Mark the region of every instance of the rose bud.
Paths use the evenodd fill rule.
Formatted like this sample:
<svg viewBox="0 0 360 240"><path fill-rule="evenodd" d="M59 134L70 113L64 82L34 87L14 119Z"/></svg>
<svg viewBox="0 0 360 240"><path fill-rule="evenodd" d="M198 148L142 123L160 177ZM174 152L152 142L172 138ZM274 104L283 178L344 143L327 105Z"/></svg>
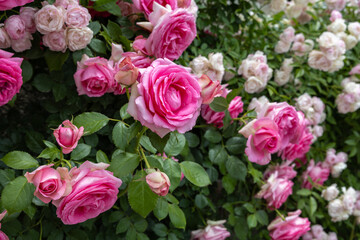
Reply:
<svg viewBox="0 0 360 240"><path fill-rule="evenodd" d="M220 81L212 81L207 75L203 74L199 79L198 81L201 88L201 95L203 99L203 104L210 104L216 96L222 96L220 95L224 92L223 91Z"/></svg>
<svg viewBox="0 0 360 240"><path fill-rule="evenodd" d="M83 134L84 133L84 129L83 127L77 128L73 123L68 120L66 120L56 129L55 129L53 133L58 143L62 148L62 152L65 154L72 152L72 150L76 148L77 145L79 140Z"/></svg>
<svg viewBox="0 0 360 240"><path fill-rule="evenodd" d="M25 176L30 184L31 183L35 185L36 189L34 193L35 196L45 203L48 203L53 200L58 200L63 197L69 195L72 189L70 182L70 176L67 168L58 167L56 170L52 168L53 164L49 165L45 165L41 166L32 172L31 173L27 172Z"/></svg>
<svg viewBox="0 0 360 240"><path fill-rule="evenodd" d="M168 177L165 173L158 171L151 173L146 176L146 181L150 188L153 192L160 196L164 196L168 193L170 185L170 181Z"/></svg>
<svg viewBox="0 0 360 240"><path fill-rule="evenodd" d="M130 86L135 83L139 75L139 71L137 67L134 66L131 61L130 57L127 57L123 59L116 68L115 71L116 72L115 76L115 80L122 85L129 86Z"/></svg>

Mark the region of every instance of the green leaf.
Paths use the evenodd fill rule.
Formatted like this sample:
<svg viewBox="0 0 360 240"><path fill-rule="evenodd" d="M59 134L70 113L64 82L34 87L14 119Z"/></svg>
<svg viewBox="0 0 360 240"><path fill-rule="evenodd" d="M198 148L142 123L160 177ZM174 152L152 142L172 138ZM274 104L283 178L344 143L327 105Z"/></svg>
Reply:
<svg viewBox="0 0 360 240"><path fill-rule="evenodd" d="M170 190L171 192L179 185L181 177L181 169L179 163L169 158L165 158L163 164L163 169L167 176L169 177L171 185L170 186Z"/></svg>
<svg viewBox="0 0 360 240"><path fill-rule="evenodd" d="M186 132L188 133L185 133L185 137L186 137L188 144L189 147L193 148L198 146L200 142L199 137L195 134L190 132Z"/></svg>
<svg viewBox="0 0 360 240"><path fill-rule="evenodd" d="M245 180L247 173L247 169L244 163L239 159L233 156L230 156L227 161L226 164L226 168L230 176L238 180L245 181Z"/></svg>
<svg viewBox="0 0 360 240"><path fill-rule="evenodd" d="M177 205L173 204L169 204L169 216L172 223L176 228L180 228L185 230L186 223L186 219L184 214L183 212Z"/></svg>
<svg viewBox="0 0 360 240"><path fill-rule="evenodd" d="M118 122L114 127L113 129L112 136L113 141L116 147L120 149L125 150L125 149L128 144L129 129L126 126L123 122Z"/></svg>
<svg viewBox="0 0 360 240"><path fill-rule="evenodd" d="M309 201L310 211L310 216L313 216L317 209L317 203L314 197L310 197Z"/></svg>
<svg viewBox="0 0 360 240"><path fill-rule="evenodd" d="M202 194L197 194L195 197L195 205L199 208L201 209L207 206L208 205L208 201L206 197Z"/></svg>
<svg viewBox="0 0 360 240"><path fill-rule="evenodd" d="M50 159L51 161L57 158L58 160L60 157L60 151L57 147L53 147L51 148L47 148L42 151L38 157L39 158Z"/></svg>
<svg viewBox="0 0 360 240"><path fill-rule="evenodd" d="M50 77L49 75L42 73L40 73L34 77L34 82L33 80L32 84L38 91L46 93L50 92L54 83L54 82Z"/></svg>
<svg viewBox="0 0 360 240"><path fill-rule="evenodd" d="M121 40L122 31L120 26L116 23L109 20L107 26L107 28L108 32L112 39L116 42L120 42Z"/></svg>
<svg viewBox="0 0 360 240"><path fill-rule="evenodd" d="M67 93L68 89L64 84L58 83L56 83L54 84L52 89L55 100L57 102L65 98Z"/></svg>
<svg viewBox="0 0 360 240"><path fill-rule="evenodd" d="M14 151L5 155L2 159L2 160L7 166L12 168L15 169L27 169L35 167L38 167L39 165L38 161L34 159L31 155L25 152L19 151Z"/></svg>
<svg viewBox="0 0 360 240"><path fill-rule="evenodd" d="M106 46L104 42L98 39L94 38L93 38L90 43L89 45L92 50L98 53L102 54L106 54Z"/></svg>
<svg viewBox="0 0 360 240"><path fill-rule="evenodd" d="M96 160L98 163L102 162L106 163L110 163L108 158L106 154L102 151L100 150L98 150L96 154Z"/></svg>
<svg viewBox="0 0 360 240"><path fill-rule="evenodd" d="M26 60L23 60L22 64L21 65L23 81L24 83L30 80L33 74L33 68L30 62Z"/></svg>
<svg viewBox="0 0 360 240"><path fill-rule="evenodd" d="M153 230L157 236L162 237L166 237L168 234L168 230L166 226L166 225L159 223L158 223L154 225Z"/></svg>
<svg viewBox="0 0 360 240"><path fill-rule="evenodd" d="M261 224L267 226L269 223L268 217L267 213L263 210L259 210L255 213L257 221Z"/></svg>
<svg viewBox="0 0 360 240"><path fill-rule="evenodd" d="M232 194L234 192L236 185L236 180L231 177L228 175L227 175L222 178L222 184L225 190L228 194Z"/></svg>
<svg viewBox="0 0 360 240"><path fill-rule="evenodd" d="M148 224L146 220L142 218L138 219L135 223L134 221L134 226L137 231L138 232L142 233L143 232L147 229L148 225Z"/></svg>
<svg viewBox="0 0 360 240"><path fill-rule="evenodd" d="M26 131L25 142L26 140L26 145L32 152L39 153L43 150L43 139L44 139L43 135L38 132L34 131Z"/></svg>
<svg viewBox="0 0 360 240"><path fill-rule="evenodd" d="M34 205L30 204L25 210L24 208L24 211L28 216L31 220L34 216L36 212L36 207Z"/></svg>
<svg viewBox="0 0 360 240"><path fill-rule="evenodd" d="M114 152L114 153L111 160L110 166L108 170L113 172L116 177L121 178L133 173L133 172L137 167L139 165L140 159L139 155L125 152L118 150Z"/></svg>
<svg viewBox="0 0 360 240"><path fill-rule="evenodd" d="M123 120L130 118L132 116L127 112L128 104L129 103L127 103L123 105L120 110L120 115Z"/></svg>
<svg viewBox="0 0 360 240"><path fill-rule="evenodd" d="M148 136L142 135L140 139L140 143L142 147L143 147L148 151L154 154L158 151L153 147L150 140Z"/></svg>
<svg viewBox="0 0 360 240"><path fill-rule="evenodd" d="M211 128L206 131L204 136L206 140L207 139L210 142L215 143L219 143L222 139L222 134L221 136L220 132L213 128Z"/></svg>
<svg viewBox="0 0 360 240"><path fill-rule="evenodd" d="M297 195L302 196L310 196L311 194L311 190L307 189L303 188L305 189L301 189L296 192Z"/></svg>
<svg viewBox="0 0 360 240"><path fill-rule="evenodd" d="M157 219L160 221L165 218L168 214L169 210L168 206L168 202L164 199L165 198L159 197L155 208L154 208L153 212Z"/></svg>
<svg viewBox="0 0 360 240"><path fill-rule="evenodd" d="M255 214L252 214L248 216L247 219L248 227L251 228L255 228L257 225L257 219Z"/></svg>
<svg viewBox="0 0 360 240"><path fill-rule="evenodd" d="M164 151L165 146L170 136L170 134L168 134L162 138L160 137L155 133L151 131L147 131L147 135L149 138L152 144L158 151L158 152L163 153Z"/></svg>
<svg viewBox="0 0 360 240"><path fill-rule="evenodd" d="M100 31L101 27L100 23L97 21L93 21L89 23L88 27L93 31L93 35L95 35Z"/></svg>
<svg viewBox="0 0 360 240"><path fill-rule="evenodd" d="M153 192L152 191L149 187L145 180L145 175L146 177L144 170L140 171L134 176L134 180L129 184L128 193L128 197L129 203L131 207L134 211L140 215L145 218L155 207L157 203L158 197L158 195Z"/></svg>
<svg viewBox="0 0 360 240"><path fill-rule="evenodd" d="M195 185L200 187L204 187L210 184L211 183L209 177L207 173L202 166L194 162L187 161L183 161L185 162L180 163L181 169L183 173L188 180Z"/></svg>
<svg viewBox="0 0 360 240"><path fill-rule="evenodd" d="M216 112L223 112L228 109L228 103L224 97L215 97L213 101L209 105L212 110Z"/></svg>
<svg viewBox="0 0 360 240"><path fill-rule="evenodd" d="M251 213L255 213L255 207L250 203L246 203L242 206L247 209L247 211Z"/></svg>
<svg viewBox="0 0 360 240"><path fill-rule="evenodd" d="M240 154L244 152L244 146L246 146L246 141L244 137L232 137L226 141L226 147L230 153L235 154Z"/></svg>
<svg viewBox="0 0 360 240"><path fill-rule="evenodd" d="M68 58L69 56L69 51L64 52L66 53L58 52L54 52L47 49L44 55L45 59L46 62L49 68L50 72L53 71L59 71L61 70L63 65Z"/></svg>
<svg viewBox="0 0 360 240"><path fill-rule="evenodd" d="M128 217L125 217L121 219L118 223L116 229L116 234L122 233L126 232L131 224L131 222Z"/></svg>
<svg viewBox="0 0 360 240"><path fill-rule="evenodd" d="M175 156L181 153L181 152L185 146L186 142L186 139L184 135L177 132L171 132L170 135L170 137L166 144L164 149L165 153L169 156Z"/></svg>
<svg viewBox="0 0 360 240"><path fill-rule="evenodd" d="M87 112L79 115L74 119L74 124L78 127L79 127L83 126L85 130L84 131L84 135L89 135L98 131L104 127L108 124L109 118L104 115L100 113L94 112Z"/></svg>
<svg viewBox="0 0 360 240"><path fill-rule="evenodd" d="M9 214L11 214L15 212L19 212L29 207L30 206L35 188L32 184L28 183L26 178L24 176L20 176L15 179L16 180L11 181L8 185L6 185L1 195L1 201L2 207L6 209L7 210Z"/></svg>
<svg viewBox="0 0 360 240"><path fill-rule="evenodd" d="M15 179L15 171L11 169L1 169L0 172L0 184L4 187L10 182Z"/></svg>
<svg viewBox="0 0 360 240"><path fill-rule="evenodd" d="M225 149L220 145L216 145L215 147L210 149L209 153L209 157L210 161L217 164L221 164L225 162L228 157L228 155Z"/></svg>
<svg viewBox="0 0 360 240"><path fill-rule="evenodd" d="M83 143L80 143L71 153L71 159L74 160L80 160L86 157L90 154L91 150L91 146L88 145Z"/></svg>

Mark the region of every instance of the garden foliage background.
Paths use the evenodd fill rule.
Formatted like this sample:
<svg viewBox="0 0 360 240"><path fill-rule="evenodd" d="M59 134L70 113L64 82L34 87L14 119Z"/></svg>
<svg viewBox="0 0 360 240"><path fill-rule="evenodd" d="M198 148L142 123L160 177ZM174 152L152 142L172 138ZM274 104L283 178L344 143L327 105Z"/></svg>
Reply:
<svg viewBox="0 0 360 240"><path fill-rule="evenodd" d="M127 95L106 94L102 97L92 98L85 95L78 96L73 76L76 71L76 64L84 54L109 58L111 54L111 43L122 44L125 51L130 51L135 36L149 34L133 24L128 17L123 16L113 0L98 0L89 6L89 1L81 0L81 4L95 10L112 13L108 17L93 16L89 26L95 36L87 48L78 51L54 52L40 44L40 35L35 34L31 49L15 55L25 59L22 64L23 85L19 94L10 102L0 108L0 158L13 151L27 152L42 165L61 156L52 132L66 119L74 119L75 126L84 126L88 134L81 138L78 146L71 154L70 165L75 166L87 160L95 162L109 162L111 171L123 181L118 199L113 208L98 217L76 225L64 225L56 216L56 208L51 204L44 204L33 196L34 189L31 184L24 183L21 189L13 180L36 168L15 169L1 161L0 179L1 207L10 213L2 220L1 229L12 239L189 239L192 231L206 226L206 220L227 220L225 226L231 234L230 239L270 239L267 226L278 214L267 208L265 201L254 197L262 185L261 177L267 167L249 162L245 153L246 139L238 133L242 122L225 117L223 129L208 125L200 116L193 130L184 134L173 133L161 139L149 130L143 134L141 124L125 113L128 101ZM248 55L260 50L267 56L269 68L280 69L283 59L294 56L291 52L279 54L274 51L280 35L291 23L295 31L314 41L325 31L330 23L330 12L322 1L317 2L307 11L313 20L301 25L295 18L290 22L283 10L275 14L264 13L257 2L236 0L195 0L199 9L196 22L197 28L196 38L176 63L188 67L190 62L199 55L205 56L218 52L222 53L227 74L232 73L232 77L225 82L232 91L231 97L242 96L245 111L253 97L267 96L271 102L287 102L295 107L295 98L305 93L321 98L325 105L326 118L323 124L324 132L312 145L307 155L307 160L324 161L329 147L349 154L348 166L339 178L329 178L324 185L329 186L334 182L339 187L352 187L360 191L358 167L360 163L360 112L340 114L335 106L335 98L342 92L341 81L348 76L351 69L359 63L360 44L345 53L344 67L333 73L312 69L307 63L307 56L295 56L292 73L294 80L281 87L272 78L261 93L249 94L244 89L245 79L237 73L237 69ZM312 224L321 224L326 232L336 232L339 239L359 239L360 235L355 216L345 221L332 222L327 209L328 202L321 197L321 188L302 189L300 179L294 180L293 193L279 210L284 214L300 209L303 217L308 217ZM149 195L131 192L129 186L133 178L141 178L145 164L137 153L139 141L145 150L151 166L160 168L169 175L172 184L168 196L159 198ZM180 165L183 161L196 162L206 170L206 174L200 170L191 177L191 173L185 174L186 178L179 183L180 169L186 172L186 167ZM358 22L358 7L347 6L342 17L348 22ZM134 211L129 203L132 193L137 198L144 197L142 210ZM156 154L164 151L169 156L177 156L179 164L167 158L162 164ZM18 10L16 8L1 15L3 21ZM303 163L297 170L299 177L308 165ZM41 8L41 1L36 1L27 5ZM12 184L11 192L16 194L6 195L4 190ZM280 158L273 155L271 163L282 162ZM145 19L141 13L135 13L139 21ZM87 115L82 114L86 112L94 112Z"/></svg>

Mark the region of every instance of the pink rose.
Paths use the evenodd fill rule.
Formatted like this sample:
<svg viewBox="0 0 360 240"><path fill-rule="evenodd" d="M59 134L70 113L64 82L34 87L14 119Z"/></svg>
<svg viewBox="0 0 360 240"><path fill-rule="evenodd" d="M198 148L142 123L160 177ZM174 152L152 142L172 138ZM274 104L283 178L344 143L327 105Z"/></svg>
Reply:
<svg viewBox="0 0 360 240"><path fill-rule="evenodd" d="M168 177L165 173L159 171L159 170L155 172L153 172L151 173L146 176L146 181L150 188L153 192L160 196L166 196L168 193L170 185L170 181Z"/></svg>
<svg viewBox="0 0 360 240"><path fill-rule="evenodd" d="M205 229L201 229L194 231L191 232L191 240L224 240L232 235L230 233L224 226L224 222L225 224L226 220L214 221L208 220L207 223L208 224Z"/></svg>
<svg viewBox="0 0 360 240"><path fill-rule="evenodd" d="M207 75L203 75L199 78L199 82L201 89L201 95L203 100L202 104L210 104L216 96L221 96L223 92L223 90L220 81L212 81Z"/></svg>
<svg viewBox="0 0 360 240"><path fill-rule="evenodd" d="M335 22L335 20L340 19L342 19L342 15L339 11L335 10L334 9L331 13L330 21L333 22Z"/></svg>
<svg viewBox="0 0 360 240"><path fill-rule="evenodd" d="M91 19L91 17L87 8L85 8L79 5L72 5L67 9L65 17L65 23L66 23L68 27L79 28L86 27Z"/></svg>
<svg viewBox="0 0 360 240"><path fill-rule="evenodd" d="M192 1L190 0L177 0L177 4L179 8L186 8L190 7Z"/></svg>
<svg viewBox="0 0 360 240"><path fill-rule="evenodd" d="M355 66L354 66L349 73L351 75L360 74L360 64L359 64Z"/></svg>
<svg viewBox="0 0 360 240"><path fill-rule="evenodd" d="M24 37L20 39L16 40L11 40L11 45L12 49L16 52L23 52L23 51L31 49L32 44L31 41L33 39L32 35L28 32L26 32Z"/></svg>
<svg viewBox="0 0 360 240"><path fill-rule="evenodd" d="M25 5L25 4L33 2L35 0L0 0L0 11L3 11L10 10L16 7Z"/></svg>
<svg viewBox="0 0 360 240"><path fill-rule="evenodd" d="M330 173L330 169L328 167L324 167L322 162L318 162L315 166L314 160L312 159L309 164L305 172L303 173L302 178L303 182L302 183L302 187L305 188L310 189L313 187L311 183L309 182L308 177L310 177L315 184L322 185L328 178Z"/></svg>
<svg viewBox="0 0 360 240"><path fill-rule="evenodd" d="M16 40L20 39L24 37L26 33L26 28L24 20L18 15L13 15L6 19L5 22L5 29L12 40Z"/></svg>
<svg viewBox="0 0 360 240"><path fill-rule="evenodd" d="M196 78L183 67L176 64L167 59L157 59L143 73L138 84L133 86L128 108L129 114L163 138L168 133L176 130L181 133L191 130L195 124L200 111L201 100L201 90Z"/></svg>
<svg viewBox="0 0 360 240"><path fill-rule="evenodd" d="M71 6L73 5L77 6L75 5L79 5L79 0L56 0L54 4L54 5L58 7L60 6L64 8L65 9L66 9Z"/></svg>
<svg viewBox="0 0 360 240"><path fill-rule="evenodd" d="M132 46L133 48L136 52L140 52L142 54L147 55L145 56L151 55L147 50L145 44L146 46L147 38L145 38L141 35L140 35L136 37L134 41Z"/></svg>
<svg viewBox="0 0 360 240"><path fill-rule="evenodd" d="M290 43L294 41L295 35L295 30L294 28L290 26L291 27L286 28L280 36L280 40L284 42L290 42Z"/></svg>
<svg viewBox="0 0 360 240"><path fill-rule="evenodd" d="M64 53L66 51L67 47L65 36L65 31L63 30L58 31L60 32L52 32L44 35L42 39L45 46L49 47L50 50Z"/></svg>
<svg viewBox="0 0 360 240"><path fill-rule="evenodd" d="M53 200L58 200L61 198L70 194L72 187L70 183L70 176L67 168L59 168L55 169L51 168L54 164L44 165L39 167L34 171L30 173L28 171L25 175L29 183L35 184L36 189L34 193L35 196L45 203L48 203Z"/></svg>
<svg viewBox="0 0 360 240"><path fill-rule="evenodd" d="M0 89L0 106L4 105L10 101L20 90L23 83L22 74L21 64L23 60L22 58L12 58L13 54L2 50L0 50L0 86L2 86Z"/></svg>
<svg viewBox="0 0 360 240"><path fill-rule="evenodd" d="M23 7L21 8L20 9L20 16L23 20L25 24L26 30L27 31L30 33L35 33L36 31L35 18L35 14L37 10L36 8L28 7Z"/></svg>
<svg viewBox="0 0 360 240"><path fill-rule="evenodd" d="M356 110L356 105L358 105L356 100L356 96L354 94L350 93L351 94L345 93L341 93L341 94L337 96L336 101L337 108L339 113L345 114L350 112L354 112L355 108Z"/></svg>
<svg viewBox="0 0 360 240"><path fill-rule="evenodd" d="M136 8L140 11L143 12L148 18L148 16L153 10L153 5L155 1L165 7L166 5L170 5L172 10L175 10L177 7L177 0L133 0L133 3Z"/></svg>
<svg viewBox="0 0 360 240"><path fill-rule="evenodd" d="M286 216L285 221L280 218L279 216L272 221L268 227L268 229L270 232L270 236L272 240L297 240L303 235L310 230L310 223L308 219L299 217L301 213L301 210L298 210L294 212L289 212L287 218Z"/></svg>
<svg viewBox="0 0 360 240"><path fill-rule="evenodd" d="M294 164L290 165L289 166L289 162L284 162L283 164L279 165L272 165L268 167L264 174L264 179L266 179L270 177L273 173L277 172L278 174L278 178L288 179L290 180L296 177L297 173L294 169Z"/></svg>
<svg viewBox="0 0 360 240"><path fill-rule="evenodd" d="M268 118L263 118L257 119L249 123L238 132L248 138L247 142L247 146L245 152L248 157L249 161L254 162L261 165L265 165L269 163L271 159L271 154L277 152L281 147L281 138L279 133L278 128L274 121Z"/></svg>
<svg viewBox="0 0 360 240"><path fill-rule="evenodd" d="M228 109L229 113L232 119L233 118L237 118L239 114L243 112L243 105L242 98L240 96L236 96L230 103Z"/></svg>
<svg viewBox="0 0 360 240"><path fill-rule="evenodd" d="M57 7L53 5L47 5L42 7L39 11L35 13L35 21L36 27L39 32L43 34L45 34L56 31L60 31L64 26L64 9L60 7Z"/></svg>
<svg viewBox="0 0 360 240"><path fill-rule="evenodd" d="M121 55L124 57L130 57L131 61L134 65L135 67L140 68L146 68L150 66L153 60L144 55L139 52L140 53L132 52L125 52Z"/></svg>
<svg viewBox="0 0 360 240"><path fill-rule="evenodd" d="M7 33L7 32L3 26L3 24L1 24L0 27L0 48L3 49L11 47L11 40L8 34Z"/></svg>
<svg viewBox="0 0 360 240"><path fill-rule="evenodd" d="M283 149L279 152L279 156L280 154L283 160L285 160L292 161L298 158L300 158L304 157L306 153L310 150L310 146L312 143L313 135L309 132L310 131L306 128L301 136L297 144L290 143Z"/></svg>
<svg viewBox="0 0 360 240"><path fill-rule="evenodd" d="M83 134L84 133L84 129L83 127L77 128L73 123L68 120L64 120L62 124L60 124L58 128L54 130L54 132L53 133L58 143L62 148L62 153L67 154L71 152L75 149L77 145L79 140Z"/></svg>
<svg viewBox="0 0 360 240"><path fill-rule="evenodd" d="M146 42L145 46L147 51L151 55L153 55L157 58L167 58L171 60L178 59L186 49L192 42L196 36L196 28L195 17L184 9L180 8L173 11L168 12L163 15L154 27L154 28Z"/></svg>
<svg viewBox="0 0 360 240"><path fill-rule="evenodd" d="M70 174L72 180L71 182L73 187L71 193L60 201L56 212L58 217L62 220L63 223L68 225L83 222L91 218L95 218L100 214L108 210L113 206L117 199L118 189L122 184L121 180L113 176L113 173L105 170L109 165L104 163L100 163L96 164L86 161L79 168L75 167L71 169Z"/></svg>
<svg viewBox="0 0 360 240"><path fill-rule="evenodd" d="M265 184L261 187L261 191L254 196L257 198L264 198L267 202L269 208L272 209L276 209L280 208L283 203L287 200L288 196L292 194L292 190L293 182L287 179L283 178L279 178L277 172L275 172L266 180Z"/></svg>
<svg viewBox="0 0 360 240"><path fill-rule="evenodd" d="M114 77L114 71L112 62L100 57L90 58L88 56L84 55L82 59L78 64L77 70L74 76L75 81L77 89L79 95L83 95L85 94L90 97L99 97L103 95L107 92L111 92L115 84Z"/></svg>
<svg viewBox="0 0 360 240"><path fill-rule="evenodd" d="M9 240L8 236L4 233L5 232L0 231L0 239L3 240ZM5 209L0 215L0 221L4 218L7 213L7 212ZM0 227L1 229L1 225L0 223Z"/></svg>
<svg viewBox="0 0 360 240"><path fill-rule="evenodd" d="M115 72L116 72L114 77L117 83L118 83L124 86L130 86L135 83L139 75L139 69L136 67L134 65L129 57L126 57L118 63L115 67Z"/></svg>

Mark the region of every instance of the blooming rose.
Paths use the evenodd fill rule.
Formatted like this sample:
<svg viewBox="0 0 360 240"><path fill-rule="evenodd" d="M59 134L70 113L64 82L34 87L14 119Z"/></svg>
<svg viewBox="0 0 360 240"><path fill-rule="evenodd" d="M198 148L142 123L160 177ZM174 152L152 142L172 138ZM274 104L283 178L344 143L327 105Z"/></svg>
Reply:
<svg viewBox="0 0 360 240"><path fill-rule="evenodd" d="M264 90L266 86L267 82L266 80L265 82L258 78L254 76L252 76L248 78L245 83L244 86L246 92L251 94L254 93L258 93Z"/></svg>
<svg viewBox="0 0 360 240"><path fill-rule="evenodd" d="M190 62L189 66L195 74L199 77L206 73L208 71L210 64L209 60L206 57L199 55Z"/></svg>
<svg viewBox="0 0 360 240"><path fill-rule="evenodd" d="M332 22L333 22L338 19L342 19L342 15L339 11L335 10L334 9L331 13L331 16L329 20Z"/></svg>
<svg viewBox="0 0 360 240"><path fill-rule="evenodd" d="M30 184L31 183L35 185L36 189L34 193L35 196L45 203L48 203L53 200L58 200L63 197L69 195L72 189L70 181L70 176L67 168L61 167L57 168L56 170L52 168L53 164L48 165L44 165L39 167L31 173L27 172L25 176Z"/></svg>
<svg viewBox="0 0 360 240"><path fill-rule="evenodd" d="M64 120L62 124L60 124L58 128L54 130L54 132L53 133L58 143L62 148L62 152L65 154L72 152L72 150L76 148L77 145L79 140L83 134L84 133L84 129L83 127L77 128L73 123L68 120Z"/></svg>
<svg viewBox="0 0 360 240"><path fill-rule="evenodd" d="M289 51L291 46L291 42L287 41L278 41L276 45L274 50L275 50L276 53L285 53Z"/></svg>
<svg viewBox="0 0 360 240"><path fill-rule="evenodd" d="M200 112L201 98L201 88L196 78L183 67L175 64L167 59L156 59L145 71L141 76L139 83L131 88L132 92L129 102L128 111L135 119L140 121L145 126L157 133L160 137L164 137L168 133L176 130L182 133L191 130L196 123L197 118Z"/></svg>
<svg viewBox="0 0 360 240"><path fill-rule="evenodd" d="M75 82L79 96L85 94L90 97L99 97L103 95L107 92L111 92L115 84L114 77L114 71L112 62L100 57L90 58L84 54L82 60L78 64L76 73L74 75Z"/></svg>
<svg viewBox="0 0 360 240"><path fill-rule="evenodd" d="M346 0L325 0L326 3L329 10L336 10L340 11L344 8L346 4Z"/></svg>
<svg viewBox="0 0 360 240"><path fill-rule="evenodd" d="M346 28L345 20L341 19L338 19L336 20L330 24L327 28L327 30L335 34L345 32Z"/></svg>
<svg viewBox="0 0 360 240"><path fill-rule="evenodd" d="M28 32L26 32L24 37L20 39L16 40L11 40L11 45L12 49L16 52L22 52L30 49L32 45L31 40L33 40L33 39L32 35Z"/></svg>
<svg viewBox="0 0 360 240"><path fill-rule="evenodd" d="M35 18L35 14L37 10L36 8L28 7L23 7L21 8L20 9L20 16L23 20L25 24L26 30L27 31L31 33L35 33L36 31Z"/></svg>
<svg viewBox="0 0 360 240"><path fill-rule="evenodd" d="M57 7L53 5L47 5L42 7L39 11L35 13L35 21L36 27L39 32L43 34L45 34L56 31L60 31L63 27L64 26L64 22L63 9L59 7Z"/></svg>
<svg viewBox="0 0 360 240"><path fill-rule="evenodd" d="M267 105L269 102L269 101L266 96L262 96L258 99L259 98L253 98L248 106L248 110L250 110L254 109L257 114L258 114L262 111L264 107L267 107Z"/></svg>
<svg viewBox="0 0 360 240"><path fill-rule="evenodd" d="M67 9L65 17L65 22L68 27L76 28L80 28L85 27L88 25L91 18L91 17L87 8L85 8L79 5L72 5Z"/></svg>
<svg viewBox="0 0 360 240"><path fill-rule="evenodd" d="M118 189L122 184L121 180L113 176L113 173L105 170L110 164L100 163L96 164L86 161L79 168L75 167L71 169L70 173L72 186L72 190L70 194L64 198L58 203L58 207L56 212L58 217L61 219L64 224L76 224L98 216L101 213L108 210L113 206L117 199Z"/></svg>
<svg viewBox="0 0 360 240"><path fill-rule="evenodd" d="M268 179L270 176L276 172L277 172L278 176L278 178L288 179L290 180L294 178L297 174L297 173L294 169L295 164L289 165L289 162L284 162L283 164L279 165L280 164L274 165L270 165L264 173L264 179Z"/></svg>
<svg viewBox="0 0 360 240"><path fill-rule="evenodd" d="M3 26L3 24L1 24L0 27L0 48L4 49L5 48L9 48L11 45L11 40L8 34L7 33L7 32Z"/></svg>
<svg viewBox="0 0 360 240"><path fill-rule="evenodd" d="M286 28L280 36L280 40L286 42L290 42L290 43L294 41L295 37L295 30L294 28L290 26L291 27Z"/></svg>
<svg viewBox="0 0 360 240"><path fill-rule="evenodd" d="M289 212L287 218L286 216L285 221L280 218L279 216L272 221L268 227L268 229L270 232L270 236L272 240L297 240L304 234L310 230L310 223L308 219L299 217L301 213L301 210L298 210L294 212Z"/></svg>
<svg viewBox="0 0 360 240"><path fill-rule="evenodd" d="M283 160L287 160L292 161L298 158L302 158L310 149L310 145L312 144L313 135L311 134L307 128L305 128L302 135L299 140L297 144L290 143L283 149L279 152Z"/></svg>
<svg viewBox="0 0 360 240"><path fill-rule="evenodd" d="M20 39L24 37L26 33L26 28L24 20L18 15L13 15L6 19L5 22L5 29L12 40L16 40Z"/></svg>
<svg viewBox="0 0 360 240"><path fill-rule="evenodd" d="M360 108L360 105L358 101L356 101L356 97L354 94L340 93L342 94L338 95L335 102L336 102L337 108L339 113L345 114L349 112L353 112Z"/></svg>
<svg viewBox="0 0 360 240"><path fill-rule="evenodd" d="M0 86L2 86L0 89L0 106L4 105L10 101L20 90L23 83L22 74L21 64L23 60L22 58L12 58L13 54L2 50L0 50Z"/></svg>
<svg viewBox="0 0 360 240"><path fill-rule="evenodd" d="M302 178L303 182L302 183L302 187L304 188L311 189L313 186L309 180L308 179L309 176L315 184L319 185L323 185L323 184L328 178L330 173L330 169L328 167L324 167L322 162L318 162L315 166L315 163L313 159L312 159L309 164L305 172L303 173Z"/></svg>
<svg viewBox="0 0 360 240"><path fill-rule="evenodd" d="M221 87L220 81L213 81L207 76L206 75L202 75L199 79L199 83L201 88L201 95L203 100L202 104L210 104L216 96L221 96L223 92L222 85Z"/></svg>
<svg viewBox="0 0 360 240"><path fill-rule="evenodd" d="M65 9L66 9L71 6L74 5L79 5L79 0L56 0L54 4L54 5L58 7L60 6L64 8Z"/></svg>
<svg viewBox="0 0 360 240"><path fill-rule="evenodd" d="M254 162L261 165L265 165L269 163L271 159L271 154L277 152L281 147L281 139L278 128L275 122L269 118L263 118L257 119L249 123L238 132L248 138L246 147L245 152L248 157L249 161Z"/></svg>
<svg viewBox="0 0 360 240"><path fill-rule="evenodd" d="M153 11L153 6L155 1L165 7L166 5L170 5L171 9L175 10L177 7L177 0L133 0L133 3L136 8L141 11L147 16Z"/></svg>
<svg viewBox="0 0 360 240"><path fill-rule="evenodd" d="M248 55L246 59L242 61L242 62L238 70L238 74L242 75L245 79L248 79L253 76L257 77L261 82L266 84L268 80L272 77L272 70L267 64L267 58L262 51L258 51L254 54L252 54Z"/></svg>
<svg viewBox="0 0 360 240"><path fill-rule="evenodd" d="M360 23L358 22L351 22L350 24L349 22L348 29L351 35L354 35L352 36L356 37L357 40L360 40Z"/></svg>
<svg viewBox="0 0 360 240"><path fill-rule="evenodd" d="M167 11L154 25L153 23L154 28L146 42L145 46L147 51L151 55L153 55L157 58L167 58L171 60L177 59L181 56L184 51L192 42L196 36L196 30L195 17L184 9L180 8L173 11Z"/></svg>
<svg viewBox="0 0 360 240"><path fill-rule="evenodd" d="M49 47L50 50L54 51L63 52L63 53L65 52L67 48L65 36L65 31L63 30L58 31L60 32L52 32L44 35L42 39L45 46Z"/></svg>
<svg viewBox="0 0 360 240"><path fill-rule="evenodd" d="M230 237L230 232L227 231L223 224L227 221L226 220L214 221L208 220L207 223L208 224L205 229L201 229L194 231L191 232L191 240L224 240L229 237Z"/></svg>
<svg viewBox="0 0 360 240"><path fill-rule="evenodd" d="M322 52L317 50L314 50L310 52L308 60L308 65L312 68L324 71L329 71L331 68L332 64L331 60L327 58L325 53Z"/></svg>
<svg viewBox="0 0 360 240"><path fill-rule="evenodd" d="M335 60L342 56L345 52L346 50L346 46L344 42L334 34L330 32L325 32L321 34L321 35L317 40L319 44L320 48L320 49L326 56L329 60ZM337 20L340 21L342 20Z"/></svg>
<svg viewBox="0 0 360 240"><path fill-rule="evenodd" d="M91 29L87 27L83 28L67 28L66 31L66 40L68 47L71 51L75 51L83 49L91 42L93 35L93 33Z"/></svg>
<svg viewBox="0 0 360 240"><path fill-rule="evenodd" d="M166 196L168 193L170 185L170 181L168 177L165 173L158 171L150 173L146 177L146 181L150 188L153 192L160 196Z"/></svg>
<svg viewBox="0 0 360 240"><path fill-rule="evenodd" d="M9 10L16 7L25 5L26 4L35 1L33 0L0 0L0 11L4 11Z"/></svg>
<svg viewBox="0 0 360 240"><path fill-rule="evenodd" d="M283 203L287 200L288 196L292 194L292 190L293 182L287 179L283 178L279 178L277 172L275 172L267 179L265 183L261 188L260 192L259 192L254 196L257 198L264 198L267 202L268 207L271 209L275 208L276 209L280 208Z"/></svg>
<svg viewBox="0 0 360 240"><path fill-rule="evenodd" d="M339 191L336 184L332 184L332 185L323 190L321 195L325 200L330 201L334 200L339 195Z"/></svg>
<svg viewBox="0 0 360 240"><path fill-rule="evenodd" d="M223 57L222 53L210 53L208 56L209 60L210 68L206 73L211 79L217 80L221 82L221 81L223 78L225 70L223 63Z"/></svg>

